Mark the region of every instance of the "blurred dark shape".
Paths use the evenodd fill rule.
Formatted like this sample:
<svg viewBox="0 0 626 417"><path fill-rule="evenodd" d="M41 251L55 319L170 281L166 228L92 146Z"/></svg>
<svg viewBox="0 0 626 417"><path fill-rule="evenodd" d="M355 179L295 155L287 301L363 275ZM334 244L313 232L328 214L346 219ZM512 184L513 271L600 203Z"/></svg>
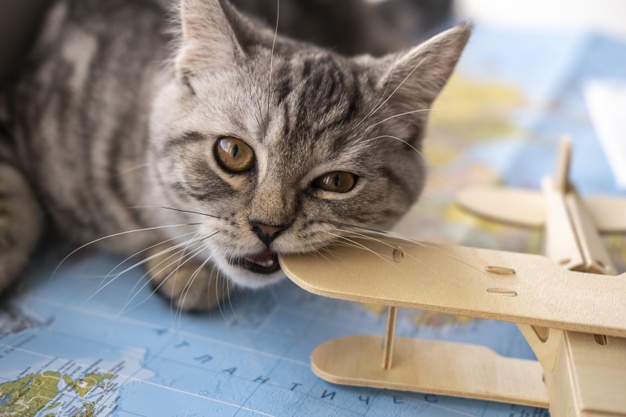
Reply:
<svg viewBox="0 0 626 417"><path fill-rule="evenodd" d="M411 43L420 38L430 35L434 32L440 30L444 27L449 24L453 17L453 0L391 0L380 3L375 7L376 13L385 22L386 28L394 37L399 37L405 47L407 42Z"/></svg>
<svg viewBox="0 0 626 417"><path fill-rule="evenodd" d="M46 10L52 2L52 0L9 0L2 3L0 14L0 84L4 83L16 69L19 64L26 56L38 31L42 19Z"/></svg>
<svg viewBox="0 0 626 417"><path fill-rule="evenodd" d="M279 32L288 36L316 44L350 56L365 53L380 55L405 46L415 39L445 24L451 15L452 0L389 0L372 5L362 0L280 0ZM231 0L240 10L253 14L274 28L276 24L277 0Z"/></svg>
<svg viewBox="0 0 626 417"><path fill-rule="evenodd" d="M388 0L378 4L369 4L362 0L280 0L280 16L279 33L322 46L350 56L365 53L380 55L407 45L411 41L445 23L450 16L452 0ZM3 2L0 14L0 85L9 81L26 55L37 33L46 10L54 0L12 0ZM275 27L277 0L231 0L240 9ZM154 0L158 3L165 4L171 0Z"/></svg>

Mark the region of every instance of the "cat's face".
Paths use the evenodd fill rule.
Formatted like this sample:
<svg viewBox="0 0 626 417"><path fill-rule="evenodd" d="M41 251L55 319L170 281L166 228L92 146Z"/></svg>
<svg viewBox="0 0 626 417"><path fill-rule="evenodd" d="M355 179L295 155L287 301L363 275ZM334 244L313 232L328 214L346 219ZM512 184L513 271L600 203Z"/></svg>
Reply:
<svg viewBox="0 0 626 417"><path fill-rule="evenodd" d="M184 35L177 63L177 78L165 87L156 102L152 122L153 164L170 206L210 214L199 219L198 232L213 263L237 285L258 287L275 281L282 276L276 255L280 253L312 252L341 237L348 225L379 228L390 226L412 205L423 188L425 164L419 150L429 107L448 77L468 36L468 28L460 28L441 37L436 47L448 46L450 50L427 65L423 65L436 48L432 46L377 60L365 57L348 59L315 48L278 39L274 45L272 33L252 26L219 0L205 2L191 0L183 2L182 15Z"/></svg>

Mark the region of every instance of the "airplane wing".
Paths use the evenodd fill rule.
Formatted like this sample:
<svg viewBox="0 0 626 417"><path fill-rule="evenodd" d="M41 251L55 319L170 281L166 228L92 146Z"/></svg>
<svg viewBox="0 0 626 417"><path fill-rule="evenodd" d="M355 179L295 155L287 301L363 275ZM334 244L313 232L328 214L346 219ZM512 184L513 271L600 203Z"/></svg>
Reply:
<svg viewBox="0 0 626 417"><path fill-rule="evenodd" d="M475 187L460 191L456 202L467 211L495 221L531 228L542 228L545 224L545 204L543 194L539 191L520 189L510 189L495 187ZM626 198L601 196L583 197L584 204L598 230L605 233L613 233L626 232Z"/></svg>
<svg viewBox="0 0 626 417"><path fill-rule="evenodd" d="M407 308L431 310L554 328L621 337L626 337L626 274L614 276L574 272L559 267L543 256L498 251L466 247L425 243L414 243L400 239L377 236L350 238L353 244L336 244L319 253L281 256L280 260L283 270L290 279L307 291L327 297Z"/></svg>

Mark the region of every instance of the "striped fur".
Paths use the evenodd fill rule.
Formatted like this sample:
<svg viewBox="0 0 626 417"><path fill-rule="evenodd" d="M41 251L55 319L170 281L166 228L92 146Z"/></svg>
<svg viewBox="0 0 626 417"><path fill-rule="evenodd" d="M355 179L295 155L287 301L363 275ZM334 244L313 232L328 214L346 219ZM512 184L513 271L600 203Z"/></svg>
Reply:
<svg viewBox="0 0 626 417"><path fill-rule="evenodd" d="M80 244L121 232L123 237L101 240L100 246L126 254L136 253L165 240L193 255L205 271L182 281L190 293L207 292L219 274L240 286L257 287L276 281L282 273L260 274L244 268L232 259L243 259L268 250L250 226L255 223L287 227L268 248L277 253L315 251L341 234L339 223L380 228L392 225L420 195L426 168L419 151L429 107L449 76L469 36L468 26L458 26L410 50L377 58L366 56L347 58L316 47L273 35L273 31L241 15L225 0L182 0L176 27L172 32L165 8L150 0L59 0L50 12L40 40L19 82L0 97L0 120L9 133L0 146L0 162L19 175L23 195L30 193L26 181L35 190L39 203L32 198L10 199L0 193L0 236L16 233L2 217L4 205L29 204L34 219L42 206L56 225ZM255 168L244 174L231 174L220 167L213 153L216 141L226 136L240 138L255 151ZM342 195L312 187L316 178L333 171L347 171L359 176L354 189ZM0 286L5 286L19 273L20 265L5 268L6 259L0 254ZM41 230L37 226L23 245L14 245L25 260ZM206 308L206 297L191 297L185 308ZM181 288L164 291L171 297L181 297ZM125 233L137 229L155 229L136 233Z"/></svg>

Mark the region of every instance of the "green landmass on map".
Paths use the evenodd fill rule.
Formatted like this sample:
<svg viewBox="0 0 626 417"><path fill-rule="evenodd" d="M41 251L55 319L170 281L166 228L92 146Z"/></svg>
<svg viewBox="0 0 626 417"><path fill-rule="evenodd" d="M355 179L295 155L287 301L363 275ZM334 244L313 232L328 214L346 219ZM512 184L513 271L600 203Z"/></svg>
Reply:
<svg viewBox="0 0 626 417"><path fill-rule="evenodd" d="M107 380L115 379L116 375L109 373L102 374L92 373L87 375L83 378L73 379L68 375L62 375L58 372L46 371L41 374L28 374L14 381L10 381L0 384L0 415L18 415L22 417L31 417L43 410L51 410L59 406L60 402L50 403L56 398L60 391L58 384L61 379L83 399L94 387L101 386ZM86 409L77 415L86 417L93 416L95 409L95 403L91 402L82 404Z"/></svg>
<svg viewBox="0 0 626 417"><path fill-rule="evenodd" d="M83 411L76 414L75 417L93 417L95 412L95 402L87 402L89 403L85 403L82 405L86 408Z"/></svg>
<svg viewBox="0 0 626 417"><path fill-rule="evenodd" d="M42 374L29 374L14 381L6 382L0 385L0 415L12 415L14 414L26 417L34 416L38 412L43 409L59 394L58 383L61 377L61 373L47 371Z"/></svg>
<svg viewBox="0 0 626 417"><path fill-rule="evenodd" d="M80 395L81 398L84 398L86 394L90 391L95 387L103 384L105 380L109 379L113 379L115 376L109 373L103 374L95 374L93 373L81 378L74 380L69 375L64 375L63 378L67 385L69 386Z"/></svg>
<svg viewBox="0 0 626 417"><path fill-rule="evenodd" d="M61 404L60 402L56 402L52 404L51 404L43 410L45 411L53 409Z"/></svg>

